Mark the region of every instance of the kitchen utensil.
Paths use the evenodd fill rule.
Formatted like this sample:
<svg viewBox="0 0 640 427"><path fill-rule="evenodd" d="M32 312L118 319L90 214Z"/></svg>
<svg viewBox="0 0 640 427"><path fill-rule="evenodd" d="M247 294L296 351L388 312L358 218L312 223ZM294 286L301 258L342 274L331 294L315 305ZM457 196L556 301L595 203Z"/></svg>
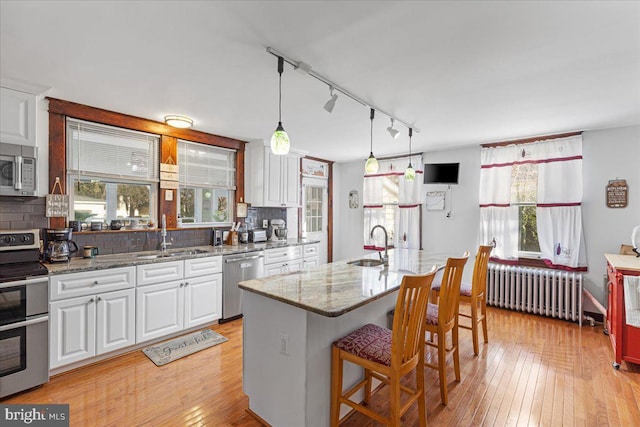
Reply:
<svg viewBox="0 0 640 427"><path fill-rule="evenodd" d="M112 230L120 230L122 226L122 222L118 220L112 220L110 224L111 231Z"/></svg>
<svg viewBox="0 0 640 427"><path fill-rule="evenodd" d="M99 250L98 247L88 246L84 246L83 249L83 257L86 258L92 258L99 254Z"/></svg>
<svg viewBox="0 0 640 427"><path fill-rule="evenodd" d="M91 231L101 231L103 223L100 221L92 221L90 227Z"/></svg>
<svg viewBox="0 0 640 427"><path fill-rule="evenodd" d="M75 231L77 232L81 231L82 227L82 225L81 221L77 221L73 220L74 221L69 221L69 228L73 230L71 231Z"/></svg>

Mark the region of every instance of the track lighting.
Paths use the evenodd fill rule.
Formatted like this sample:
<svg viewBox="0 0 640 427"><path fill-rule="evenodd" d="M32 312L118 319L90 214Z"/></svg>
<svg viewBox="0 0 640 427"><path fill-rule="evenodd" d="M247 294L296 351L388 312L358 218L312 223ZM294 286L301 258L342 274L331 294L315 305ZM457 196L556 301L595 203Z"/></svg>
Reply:
<svg viewBox="0 0 640 427"><path fill-rule="evenodd" d="M391 126L387 127L387 131L388 131L392 138L396 139L399 133L399 131L393 128L394 124L394 118L391 118Z"/></svg>
<svg viewBox="0 0 640 427"><path fill-rule="evenodd" d="M284 64L284 59L279 56L278 59L279 87L279 118L278 125L272 136L270 145L273 153L277 155L285 155L289 152L290 142L288 135L282 126L281 117L281 104L282 94L281 83Z"/></svg>
<svg viewBox="0 0 640 427"><path fill-rule="evenodd" d="M330 90L331 98L325 103L324 108L327 112L332 113L333 110L335 106L336 101L338 97L338 95L333 93L334 89L333 86L330 86Z"/></svg>
<svg viewBox="0 0 640 427"><path fill-rule="evenodd" d="M404 176L406 181L410 181L411 182L415 180L415 171L411 163L411 148L412 132L412 128L409 128L409 164L405 172Z"/></svg>
<svg viewBox="0 0 640 427"><path fill-rule="evenodd" d="M371 132L370 139L371 143L370 148L371 148L370 155L365 164L365 170L367 174L373 174L378 172L379 166L378 162L374 155L372 151L373 137L373 123L375 111L372 107L370 110Z"/></svg>
<svg viewBox="0 0 640 427"><path fill-rule="evenodd" d="M168 115L164 117L165 123L170 126L178 128L190 128L193 124L193 120L189 117L177 115Z"/></svg>

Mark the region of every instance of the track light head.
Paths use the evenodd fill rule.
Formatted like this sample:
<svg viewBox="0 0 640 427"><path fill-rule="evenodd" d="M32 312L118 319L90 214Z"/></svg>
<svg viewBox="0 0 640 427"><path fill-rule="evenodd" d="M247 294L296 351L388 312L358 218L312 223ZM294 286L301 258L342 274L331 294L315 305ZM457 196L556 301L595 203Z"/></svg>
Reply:
<svg viewBox="0 0 640 427"><path fill-rule="evenodd" d="M332 86L330 90L331 96L331 98L324 104L324 108L327 112L332 113L333 109L335 108L335 104L337 100L338 96L338 95L333 93L333 88Z"/></svg>
<svg viewBox="0 0 640 427"><path fill-rule="evenodd" d="M393 139L396 139L399 133L399 131L393 128L394 124L394 120L395 119L391 118L391 126L388 127L387 130Z"/></svg>

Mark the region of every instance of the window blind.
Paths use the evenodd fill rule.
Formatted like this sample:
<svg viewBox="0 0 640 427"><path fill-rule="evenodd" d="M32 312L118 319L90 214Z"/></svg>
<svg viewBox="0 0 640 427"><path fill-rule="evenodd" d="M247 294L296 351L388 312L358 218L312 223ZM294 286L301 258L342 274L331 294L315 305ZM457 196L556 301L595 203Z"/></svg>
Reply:
<svg viewBox="0 0 640 427"><path fill-rule="evenodd" d="M130 180L157 182L159 175L159 136L75 119L67 119L67 168L69 172L84 175L115 177Z"/></svg>
<svg viewBox="0 0 640 427"><path fill-rule="evenodd" d="M179 181L182 186L192 186L222 188L235 190L235 151L218 147L195 143L187 141L179 140L178 146Z"/></svg>

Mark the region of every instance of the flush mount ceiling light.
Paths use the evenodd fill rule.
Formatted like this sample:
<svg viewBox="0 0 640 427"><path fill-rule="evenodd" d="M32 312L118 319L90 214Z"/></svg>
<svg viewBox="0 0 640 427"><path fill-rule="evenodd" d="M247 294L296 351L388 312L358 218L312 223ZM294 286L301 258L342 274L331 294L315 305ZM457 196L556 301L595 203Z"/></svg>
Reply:
<svg viewBox="0 0 640 427"><path fill-rule="evenodd" d="M396 139L398 137L399 131L393 128L394 124L394 118L391 118L391 126L387 127L387 130L392 138Z"/></svg>
<svg viewBox="0 0 640 427"><path fill-rule="evenodd" d="M290 142L288 135L282 126L281 117L281 112L282 86L281 84L284 65L284 59L279 56L278 59L279 87L279 114L278 125L271 138L271 143L270 143L272 152L277 155L285 155L289 152Z"/></svg>
<svg viewBox="0 0 640 427"><path fill-rule="evenodd" d="M168 115L164 117L165 123L170 126L178 128L188 128L192 127L193 123L192 119L188 117L179 115Z"/></svg>
<svg viewBox="0 0 640 427"><path fill-rule="evenodd" d="M409 128L409 164L405 172L404 176L406 181L410 181L411 182L415 180L415 171L411 163L411 148L412 132L412 128Z"/></svg>
<svg viewBox="0 0 640 427"><path fill-rule="evenodd" d="M333 86L330 86L330 90L331 98L325 103L324 108L327 112L332 113L333 110L338 97L338 95L333 93L335 91L334 90Z"/></svg>
<svg viewBox="0 0 640 427"><path fill-rule="evenodd" d="M370 148L371 148L370 155L365 164L365 170L367 174L373 174L378 172L379 166L378 162L374 155L372 151L373 137L373 123L375 111L372 107L370 110L371 131L370 142L371 143Z"/></svg>

